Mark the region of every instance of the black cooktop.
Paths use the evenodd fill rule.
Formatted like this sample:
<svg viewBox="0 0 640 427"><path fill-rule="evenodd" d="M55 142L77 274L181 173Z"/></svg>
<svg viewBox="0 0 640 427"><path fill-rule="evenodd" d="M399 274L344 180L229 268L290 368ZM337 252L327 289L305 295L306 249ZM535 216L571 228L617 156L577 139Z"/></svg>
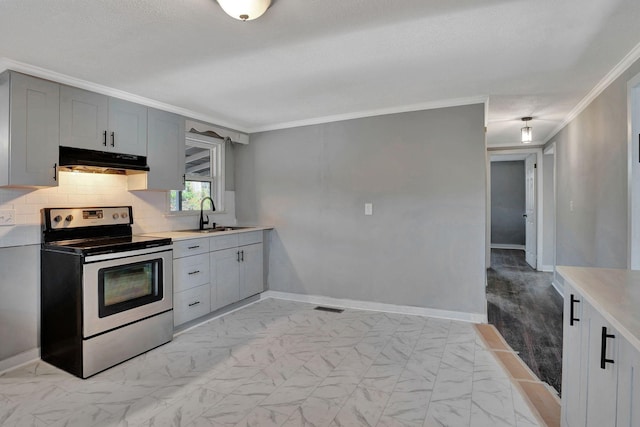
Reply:
<svg viewBox="0 0 640 427"><path fill-rule="evenodd" d="M170 245L172 242L170 238L166 238L142 236L131 236L107 237L81 239L63 240L44 243L43 246L46 249L73 253L81 255L93 255L120 252Z"/></svg>

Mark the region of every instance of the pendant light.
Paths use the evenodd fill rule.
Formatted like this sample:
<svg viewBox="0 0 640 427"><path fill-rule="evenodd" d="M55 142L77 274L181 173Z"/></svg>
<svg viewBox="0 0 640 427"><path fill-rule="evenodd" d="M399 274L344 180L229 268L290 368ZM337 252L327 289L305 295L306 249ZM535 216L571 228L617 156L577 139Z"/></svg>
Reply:
<svg viewBox="0 0 640 427"><path fill-rule="evenodd" d="M218 3L225 12L230 16L236 19L244 21L256 19L264 14L271 4L271 0L217 0Z"/></svg>
<svg viewBox="0 0 640 427"><path fill-rule="evenodd" d="M522 143L527 144L532 142L532 129L528 124L529 121L532 120L532 117L524 117L521 119L525 124L525 126L521 128L521 141Z"/></svg>

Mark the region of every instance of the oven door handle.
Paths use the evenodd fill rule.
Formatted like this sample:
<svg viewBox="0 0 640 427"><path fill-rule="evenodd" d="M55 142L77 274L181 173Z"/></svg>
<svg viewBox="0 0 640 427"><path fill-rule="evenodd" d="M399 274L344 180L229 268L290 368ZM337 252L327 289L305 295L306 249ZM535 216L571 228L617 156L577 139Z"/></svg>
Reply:
<svg viewBox="0 0 640 427"><path fill-rule="evenodd" d="M149 248L134 250L130 250L118 252L103 254L86 256L84 260L85 263L90 263L94 262L111 260L115 259L133 257L131 256L145 255L154 253L158 253L170 251L173 249L173 245L163 245Z"/></svg>

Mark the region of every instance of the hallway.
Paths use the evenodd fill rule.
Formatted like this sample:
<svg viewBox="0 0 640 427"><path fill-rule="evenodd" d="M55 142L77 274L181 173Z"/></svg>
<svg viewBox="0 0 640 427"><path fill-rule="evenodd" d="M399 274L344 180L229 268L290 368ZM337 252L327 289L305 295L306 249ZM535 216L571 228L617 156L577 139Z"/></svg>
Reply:
<svg viewBox="0 0 640 427"><path fill-rule="evenodd" d="M551 284L552 274L534 271L525 261L524 252L519 250L491 249L491 267L487 271L488 322L496 327L514 351L519 352L519 356L540 379L553 387L557 392L561 393L562 342L562 320L563 300Z"/></svg>

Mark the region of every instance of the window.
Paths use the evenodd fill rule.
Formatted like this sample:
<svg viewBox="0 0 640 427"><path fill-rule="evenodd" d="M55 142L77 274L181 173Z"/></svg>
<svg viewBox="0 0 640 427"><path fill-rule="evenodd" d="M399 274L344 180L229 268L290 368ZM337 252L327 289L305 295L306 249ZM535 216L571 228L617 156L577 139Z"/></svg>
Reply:
<svg viewBox="0 0 640 427"><path fill-rule="evenodd" d="M224 144L223 140L200 135L187 133L185 144L185 188L180 191L170 191L169 198L170 212L199 211L201 202L204 197L210 197L214 200L216 211L224 211L224 173L223 169L224 161ZM206 202L204 206L206 210L211 210L210 203Z"/></svg>

